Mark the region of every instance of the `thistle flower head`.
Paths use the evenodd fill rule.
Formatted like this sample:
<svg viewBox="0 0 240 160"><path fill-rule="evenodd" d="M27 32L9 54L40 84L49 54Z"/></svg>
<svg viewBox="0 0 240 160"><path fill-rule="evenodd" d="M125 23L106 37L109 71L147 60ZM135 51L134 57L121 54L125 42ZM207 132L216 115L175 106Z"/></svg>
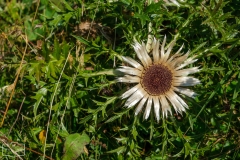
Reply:
<svg viewBox="0 0 240 160"><path fill-rule="evenodd" d="M140 62L140 63L133 59L129 57L122 57L123 61L127 63L133 67L125 66L121 66L118 70L124 74L124 76L117 78L118 82L129 83L135 83L136 85L121 95L122 100L127 98L125 106L129 108L135 106L136 106L135 113L136 116L145 106L144 119L146 119L149 117L152 106L154 109L155 116L158 122L160 119L160 115L161 113L163 118L168 116L169 113L172 114L172 110L170 104L176 112L181 114L187 110L188 106L184 101L178 94L182 94L189 97L193 97L197 94L191 90L184 87L189 86L193 86L201 83L199 80L193 77L187 75L192 74L198 72L200 68L196 67L189 68L183 69L188 65L198 61L192 57L189 58L189 52L182 54L181 52L183 45L180 48L175 54L171 55L172 49L176 41L172 41L165 49L166 39L166 35L165 37L161 45L160 45L159 41L154 38L152 45L152 50L149 56L148 52L147 54L146 46L143 42L142 44L136 42L132 45L135 51Z"/></svg>

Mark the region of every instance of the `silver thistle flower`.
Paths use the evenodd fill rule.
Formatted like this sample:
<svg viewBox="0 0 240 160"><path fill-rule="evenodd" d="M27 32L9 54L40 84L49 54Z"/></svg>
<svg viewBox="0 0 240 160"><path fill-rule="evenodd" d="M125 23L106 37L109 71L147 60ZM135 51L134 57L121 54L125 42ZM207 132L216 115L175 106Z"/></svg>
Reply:
<svg viewBox="0 0 240 160"><path fill-rule="evenodd" d="M163 117L167 118L169 112L172 116L171 108L169 104L170 103L176 112L181 114L187 110L185 109L189 107L177 93L185 95L189 97L193 97L197 94L190 89L184 88L187 86L193 86L201 83L198 79L188 76L199 71L199 67L195 67L184 69L184 67L197 61L194 57L188 58L190 51L185 54L180 53L183 47L183 44L180 48L176 53L171 56L169 56L175 43L173 40L166 49L165 47L166 41L166 35L159 51L160 42L154 38L152 45L152 59L148 54L146 50L146 45L143 43L141 44L136 41L133 47L141 63L129 57L122 56L123 61L131 65L133 67L123 66L117 69L125 75L118 78L118 82L129 83L138 83L134 87L122 94L121 98L123 99L128 98L125 104L125 106L129 108L134 106L138 104L135 111L136 116L143 108L145 105L144 119L148 119L152 106L153 106L156 119L159 123L161 112Z"/></svg>

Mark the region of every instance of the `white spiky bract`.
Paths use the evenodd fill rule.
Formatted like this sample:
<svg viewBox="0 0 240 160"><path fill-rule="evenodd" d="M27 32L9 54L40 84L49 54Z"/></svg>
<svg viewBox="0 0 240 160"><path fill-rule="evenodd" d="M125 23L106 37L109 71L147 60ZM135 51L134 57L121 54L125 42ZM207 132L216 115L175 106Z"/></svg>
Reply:
<svg viewBox="0 0 240 160"><path fill-rule="evenodd" d="M172 111L171 106L174 108L175 112L182 114L182 112L185 112L188 106L178 94L180 93L189 97L193 97L197 94L190 89L184 88L187 86L193 86L201 83L198 79L188 76L199 71L199 67L195 67L184 69L184 67L197 61L198 60L193 57L188 58L190 51L185 54L180 53L183 47L183 44L180 48L176 53L171 55L172 49L175 44L175 40L166 47L165 48L166 40L166 35L161 45L159 41L154 38L152 45L152 51L150 55L147 53L146 46L144 43L141 44L137 42L133 45L132 45L141 63L129 57L122 57L123 61L132 66L130 67L126 66L122 66L118 70L124 73L124 76L117 78L118 82L129 83L136 83L136 85L124 93L121 97L123 99L127 98L125 106L129 108L135 106L137 106L135 110L135 115L137 115L145 106L144 119L148 119L152 106L154 109L155 117L159 123L161 113L163 118L167 118L169 113L172 115ZM157 85L156 89L152 86L156 86ZM165 87L164 85L168 85ZM158 82L155 84L153 83Z"/></svg>
<svg viewBox="0 0 240 160"><path fill-rule="evenodd" d="M179 7L181 5L175 0L170 0L170 2L168 0L163 0L166 2L164 3L171 4L169 3L171 2Z"/></svg>

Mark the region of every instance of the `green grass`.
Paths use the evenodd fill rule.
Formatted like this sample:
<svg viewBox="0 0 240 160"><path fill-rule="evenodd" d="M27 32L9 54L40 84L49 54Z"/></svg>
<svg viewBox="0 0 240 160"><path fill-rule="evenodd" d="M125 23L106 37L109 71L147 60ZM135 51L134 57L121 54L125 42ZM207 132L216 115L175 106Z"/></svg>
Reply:
<svg viewBox="0 0 240 160"><path fill-rule="evenodd" d="M79 0L47 0L35 1L27 0L19 1L13 0L8 2L0 1L0 121L2 125L0 129L0 140L1 144L0 155L1 159L19 156L24 159L73 159L196 159L240 159L240 116L239 107L240 73L239 69L240 63L240 37L239 33L240 25L240 0L188 0L184 3L179 1L180 7L173 5L167 5L163 2L147 4L144 0L117 0L113 2L106 0L85 1ZM161 41L166 34L168 43L177 38L176 46L172 49L176 51L184 43L184 53L191 49L191 56L196 55L198 60L193 66L201 66L202 70L193 76L200 80L202 84L191 88L199 94L195 99L185 99L190 108L182 115L173 115L157 123L152 112L149 120L143 120L143 112L135 117L134 108L129 109L123 108L125 100L117 98L133 85L117 83L115 69L122 64L121 55L136 58L132 45L135 39L147 43L148 35L152 35ZM148 30L150 22L152 26L152 33Z"/></svg>

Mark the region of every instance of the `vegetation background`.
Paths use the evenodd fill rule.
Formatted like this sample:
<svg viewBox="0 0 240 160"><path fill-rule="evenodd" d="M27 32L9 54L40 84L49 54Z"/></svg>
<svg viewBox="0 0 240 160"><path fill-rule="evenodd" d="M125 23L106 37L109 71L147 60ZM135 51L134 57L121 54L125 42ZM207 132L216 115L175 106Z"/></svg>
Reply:
<svg viewBox="0 0 240 160"><path fill-rule="evenodd" d="M240 37L239 33L240 25L240 0L179 0L180 7L163 1L139 0L39 0L9 0L5 1L0 0L0 124L1 159L111 159L236 159L240 159L240 118L239 103L240 73L239 69L240 61ZM152 114L150 120L144 121L142 114L135 116L133 108L129 109L123 108L124 101L118 98L123 92L131 86L115 82L114 69L121 65L120 55L126 55L134 58L135 54L131 45L134 39L146 42L150 33L162 41L165 34L168 38L168 43L176 37L178 45L174 47L175 52L184 43L184 53L191 49L191 55L197 55L198 61L194 66L201 66L201 72L194 75L203 83L192 88L199 94L195 99L185 99L189 106L186 115L174 115L157 123ZM148 31L149 24L152 24L152 33Z"/></svg>

